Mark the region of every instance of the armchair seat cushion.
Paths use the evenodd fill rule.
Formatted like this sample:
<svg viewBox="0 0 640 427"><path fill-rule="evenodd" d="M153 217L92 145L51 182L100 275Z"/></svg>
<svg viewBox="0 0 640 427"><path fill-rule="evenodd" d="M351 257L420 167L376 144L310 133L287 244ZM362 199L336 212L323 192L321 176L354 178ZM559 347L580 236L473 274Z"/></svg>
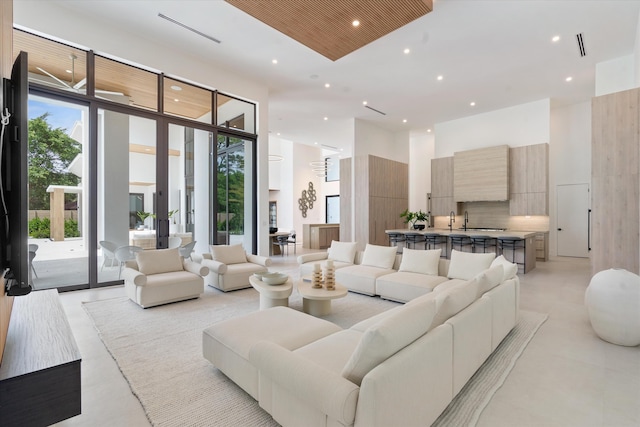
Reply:
<svg viewBox="0 0 640 427"><path fill-rule="evenodd" d="M213 255L209 253L205 253L200 256L193 257L204 266L209 268L209 273L205 279L206 283L210 286L221 290L225 292L239 289L250 288L249 277L255 273L263 273L268 271L267 267L271 265L271 258L250 254L245 254L244 250L238 244L234 249L230 250L230 246L216 245L211 247L211 249L222 250L222 252L229 251L234 252L237 256L241 248L244 258L244 262L238 262L239 258L233 259L233 257L226 260L233 262L229 264L223 262L218 259L213 259Z"/></svg>
<svg viewBox="0 0 640 427"><path fill-rule="evenodd" d="M169 286L177 284L186 285L193 283L202 284L202 277L194 273L182 270L184 271L176 271L152 275L147 276L147 281L144 287L154 287Z"/></svg>

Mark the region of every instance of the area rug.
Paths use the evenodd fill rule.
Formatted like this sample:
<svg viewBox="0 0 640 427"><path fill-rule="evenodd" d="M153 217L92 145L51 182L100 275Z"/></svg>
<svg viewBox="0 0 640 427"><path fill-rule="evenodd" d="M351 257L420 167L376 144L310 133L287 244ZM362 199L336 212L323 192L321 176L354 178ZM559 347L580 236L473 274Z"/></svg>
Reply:
<svg viewBox="0 0 640 427"><path fill-rule="evenodd" d="M259 297L254 288L224 293L208 287L200 299L146 309L141 308L125 297L83 303L83 307L93 322L103 342L127 380L133 393L140 401L151 424L155 426L275 426L279 425L252 398L202 357L202 330L215 322L258 310ZM483 409L506 378L515 362L546 317L536 313L521 311L519 323L490 358L485 363L436 422L437 426L474 425ZM364 319L399 305L379 298L350 293L347 297L332 301L332 313L323 318L346 328ZM295 292L290 298L290 307L302 311L302 299Z"/></svg>

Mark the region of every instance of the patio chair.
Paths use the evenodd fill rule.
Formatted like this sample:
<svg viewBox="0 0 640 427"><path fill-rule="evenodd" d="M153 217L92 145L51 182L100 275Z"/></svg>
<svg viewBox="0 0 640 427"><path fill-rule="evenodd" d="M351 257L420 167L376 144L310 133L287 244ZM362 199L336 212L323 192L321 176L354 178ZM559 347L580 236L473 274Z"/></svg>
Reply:
<svg viewBox="0 0 640 427"><path fill-rule="evenodd" d="M291 234L288 237L286 241L287 241L287 255L288 253L288 245L290 245L290 244L294 246L294 254L296 254L296 232L295 230L291 230Z"/></svg>
<svg viewBox="0 0 640 427"><path fill-rule="evenodd" d="M169 237L168 246L169 249L175 248L179 248L180 247L182 243L182 239L180 237L174 236L173 237Z"/></svg>
<svg viewBox="0 0 640 427"><path fill-rule="evenodd" d="M29 262L31 271L32 271L36 278L38 278L38 276L35 270L32 262L35 257L37 249L38 251L39 246L36 244L29 244L28 246L29 258Z"/></svg>
<svg viewBox="0 0 640 427"><path fill-rule="evenodd" d="M196 242L197 241L193 241L179 248L179 254L185 259L191 259L191 255L194 249Z"/></svg>
<svg viewBox="0 0 640 427"><path fill-rule="evenodd" d="M115 257L119 264L119 268L118 279L121 279L122 268L126 261L135 260L136 258L136 253L144 250L143 248L136 246L120 246L115 251Z"/></svg>
<svg viewBox="0 0 640 427"><path fill-rule="evenodd" d="M105 240L98 242L102 249L102 255L103 261L100 269L101 272L107 261L109 261L109 267L113 267L116 261L115 254L115 250L119 247L116 243L109 241Z"/></svg>

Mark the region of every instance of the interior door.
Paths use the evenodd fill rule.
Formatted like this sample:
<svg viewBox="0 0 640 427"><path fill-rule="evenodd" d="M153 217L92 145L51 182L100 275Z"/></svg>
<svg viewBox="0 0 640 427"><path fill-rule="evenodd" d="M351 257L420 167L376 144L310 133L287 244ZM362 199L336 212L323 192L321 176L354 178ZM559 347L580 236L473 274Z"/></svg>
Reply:
<svg viewBox="0 0 640 427"><path fill-rule="evenodd" d="M558 185L557 190L557 256L580 257L588 257L589 245L589 184L570 184L568 185Z"/></svg>

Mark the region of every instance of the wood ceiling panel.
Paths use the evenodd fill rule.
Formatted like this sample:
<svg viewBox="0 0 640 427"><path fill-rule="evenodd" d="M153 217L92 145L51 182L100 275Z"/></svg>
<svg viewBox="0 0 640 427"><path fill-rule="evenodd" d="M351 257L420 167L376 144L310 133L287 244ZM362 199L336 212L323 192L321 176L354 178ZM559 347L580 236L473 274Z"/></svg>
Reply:
<svg viewBox="0 0 640 427"><path fill-rule="evenodd" d="M430 12L433 8L433 0L279 0L267 1L245 0L225 0L230 4L328 58L334 61ZM351 24L355 19L361 22L357 28Z"/></svg>

